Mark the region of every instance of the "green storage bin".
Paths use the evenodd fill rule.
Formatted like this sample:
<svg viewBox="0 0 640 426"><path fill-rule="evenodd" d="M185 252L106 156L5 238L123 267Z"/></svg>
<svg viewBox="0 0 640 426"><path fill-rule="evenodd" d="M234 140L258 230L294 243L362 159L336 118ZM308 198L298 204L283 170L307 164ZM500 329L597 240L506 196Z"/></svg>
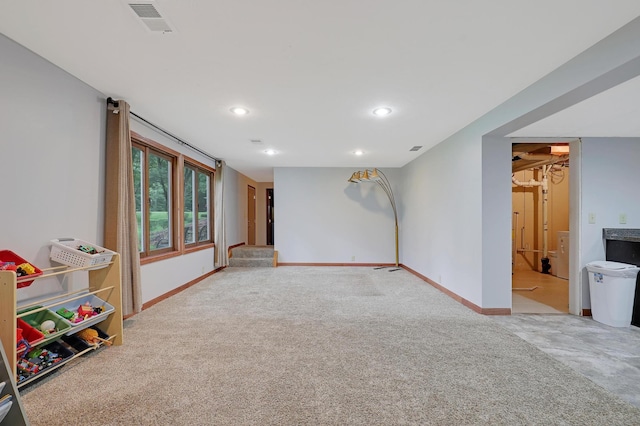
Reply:
<svg viewBox="0 0 640 426"><path fill-rule="evenodd" d="M43 331L45 341L49 341L55 339L69 331L71 327L69 324L60 317L51 311L47 309L22 317L21 319L39 331L42 323L47 320L50 320L54 322L56 331L52 333L44 333ZM40 308L40 306L36 306L19 312L17 313L19 314Z"/></svg>

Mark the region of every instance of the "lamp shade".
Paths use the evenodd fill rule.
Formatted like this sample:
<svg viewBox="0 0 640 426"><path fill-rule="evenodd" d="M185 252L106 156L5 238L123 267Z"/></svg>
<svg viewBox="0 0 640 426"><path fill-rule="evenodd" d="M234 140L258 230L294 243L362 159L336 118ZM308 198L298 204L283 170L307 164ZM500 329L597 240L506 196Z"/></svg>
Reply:
<svg viewBox="0 0 640 426"><path fill-rule="evenodd" d="M348 180L348 182L357 183L360 181L360 172L357 171L352 174L352 175Z"/></svg>
<svg viewBox="0 0 640 426"><path fill-rule="evenodd" d="M368 176L369 180L374 181L382 180L379 174L377 169L374 168L370 175Z"/></svg>

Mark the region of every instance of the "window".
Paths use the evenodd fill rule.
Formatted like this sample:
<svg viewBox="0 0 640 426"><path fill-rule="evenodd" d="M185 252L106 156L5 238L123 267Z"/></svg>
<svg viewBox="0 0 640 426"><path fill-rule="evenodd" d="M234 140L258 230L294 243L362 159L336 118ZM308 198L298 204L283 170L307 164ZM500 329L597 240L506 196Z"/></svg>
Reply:
<svg viewBox="0 0 640 426"><path fill-rule="evenodd" d="M176 158L148 146L133 141L132 151L136 209L139 249L142 257L171 251L175 249L174 234L174 180L173 176L175 167Z"/></svg>
<svg viewBox="0 0 640 426"><path fill-rule="evenodd" d="M212 223L212 192L213 172L185 161L183 181L184 186L183 213L183 231L185 247L190 247L213 242Z"/></svg>
<svg viewBox="0 0 640 426"><path fill-rule="evenodd" d="M204 249L213 245L213 194L214 168L186 157L132 131L132 157L135 191L135 200L140 256L145 259L145 263L170 257L189 251Z"/></svg>

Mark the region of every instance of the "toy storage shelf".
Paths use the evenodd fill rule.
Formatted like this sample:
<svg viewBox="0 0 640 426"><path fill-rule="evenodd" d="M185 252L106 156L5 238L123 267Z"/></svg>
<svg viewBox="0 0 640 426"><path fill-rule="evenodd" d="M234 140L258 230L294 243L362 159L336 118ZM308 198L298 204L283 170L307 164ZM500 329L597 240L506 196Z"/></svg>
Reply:
<svg viewBox="0 0 640 426"><path fill-rule="evenodd" d="M92 265L84 267L61 267L46 269L44 274L34 279L37 280L79 271L86 271L88 275L89 286L88 291L114 307L114 311L103 320L95 325L109 335L111 343L120 346L123 342L123 325L120 262L119 254L115 252L110 263L103 268L97 269ZM17 318L23 316L41 311L64 302L76 300L88 293L76 292L58 295L52 298L39 300L22 307L27 308L35 306L39 307L22 314L17 314L17 286L18 280L14 271L0 271L0 337L8 361L7 370L12 372L15 378L18 352L16 345ZM18 384L19 388L45 375L73 359L99 347L94 346L82 351L67 359L62 363ZM46 339L34 346L40 346L49 343L51 339ZM75 332L79 331L84 327L78 327ZM36 280L33 285L38 285Z"/></svg>

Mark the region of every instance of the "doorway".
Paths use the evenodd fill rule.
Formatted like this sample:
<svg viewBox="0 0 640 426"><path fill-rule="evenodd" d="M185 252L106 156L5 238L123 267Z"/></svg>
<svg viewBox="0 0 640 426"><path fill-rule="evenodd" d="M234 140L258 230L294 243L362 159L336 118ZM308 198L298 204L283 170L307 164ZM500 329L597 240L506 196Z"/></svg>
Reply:
<svg viewBox="0 0 640 426"><path fill-rule="evenodd" d="M274 193L273 188L266 189L267 201L267 238L266 245L274 245Z"/></svg>
<svg viewBox="0 0 640 426"><path fill-rule="evenodd" d="M248 184L247 212L247 245L255 245L256 237L256 192L255 188Z"/></svg>
<svg viewBox="0 0 640 426"><path fill-rule="evenodd" d="M569 313L569 308L569 193L569 145L565 143L517 143L512 146L512 313Z"/></svg>

